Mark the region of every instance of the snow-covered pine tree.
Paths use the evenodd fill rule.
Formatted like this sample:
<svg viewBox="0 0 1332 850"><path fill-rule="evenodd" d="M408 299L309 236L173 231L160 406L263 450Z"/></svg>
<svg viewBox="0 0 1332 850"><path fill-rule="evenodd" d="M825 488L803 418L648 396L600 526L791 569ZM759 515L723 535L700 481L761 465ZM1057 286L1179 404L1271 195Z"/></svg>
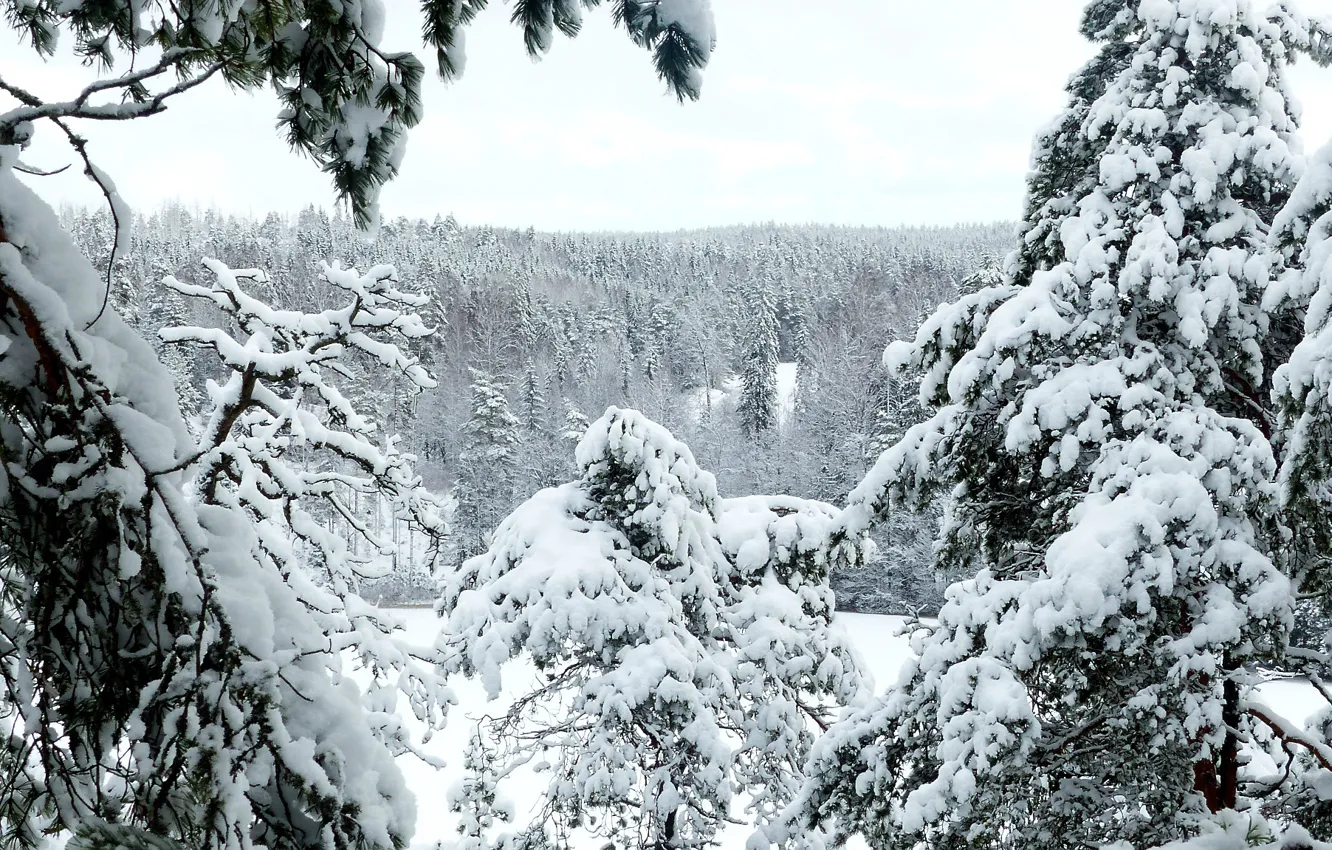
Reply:
<svg viewBox="0 0 1332 850"><path fill-rule="evenodd" d="M742 313L745 338L742 356L740 397L737 410L745 433L754 436L776 427L779 401L777 383L778 349L778 330L775 294L770 280L765 278L750 286Z"/></svg>
<svg viewBox="0 0 1332 850"><path fill-rule="evenodd" d="M588 429L577 449L580 480L535 494L500 525L490 549L444 581L438 610L447 618L437 646L448 670L480 677L492 698L499 694L505 663L526 654L540 670L540 685L518 697L508 711L482 723L469 755L472 772L451 803L474 824L492 817L497 778L534 761L551 774L544 803L518 834L521 846L568 847L578 834L608 837L628 848L683 848L708 846L729 816L734 788L750 791L755 815L763 823L790 799L811 741L809 722L827 723L835 706L858 699L862 686L853 658L831 621L827 573L831 561L860 557L859 547L828 548L836 510L794 499L719 500L712 475L698 468L686 446L637 412L612 408Z"/></svg>
<svg viewBox="0 0 1332 850"><path fill-rule="evenodd" d="M166 343L211 349L229 373L223 383L208 382L211 409L206 413L195 485L203 501L244 511L260 531L262 557L287 572L300 569L312 572L314 580L345 601L366 580L382 578L408 556L420 554L429 574L444 539L443 503L422 486L411 465L414 459L398 450L399 435L378 433L380 424L357 411L345 392L353 354L379 370L395 373L417 391L435 386L434 378L405 349L405 342L432 334L415 312L426 304L424 297L398 289L396 270L380 265L363 273L336 265L322 267L319 278L348 299L344 305L314 313L274 309L247 293L242 284L267 280L262 270L232 270L214 259L203 261L216 280L208 287L167 278L166 287L219 309L245 335L242 340L219 328L167 327L158 333ZM382 511L391 523L404 523L409 539L420 536L422 553L399 552L393 537L378 530ZM367 544L367 554L359 555L349 544L357 539Z"/></svg>
<svg viewBox="0 0 1332 850"><path fill-rule="evenodd" d="M569 447L571 454L585 435L590 424L588 417L566 399L564 403L566 409L563 428L560 437Z"/></svg>
<svg viewBox="0 0 1332 850"><path fill-rule="evenodd" d="M463 428L457 481L454 490L456 503L452 526L453 562L459 563L485 550L491 534L513 504L516 467L521 446L520 421L510 410L505 386L483 371L470 369L471 415Z"/></svg>
<svg viewBox="0 0 1332 850"><path fill-rule="evenodd" d="M832 569L860 569L871 548L864 539L832 546L830 534L838 518L838 509L824 503L784 496L751 496L722 499L717 533L726 557L724 621L738 694L728 707L730 732L740 742L732 761L735 781L747 794L748 823L767 824L777 817L802 789L804 765L815 739L813 728L825 731L842 707L862 705L868 698L867 682L844 634L832 625L835 599L829 583Z"/></svg>
<svg viewBox="0 0 1332 850"><path fill-rule="evenodd" d="M494 729L481 730L502 763L517 762L548 748L551 778L542 814L523 827L527 843L567 846L571 832L583 828L635 847L689 847L707 843L730 805L729 757L716 707L732 685L715 659L720 611L715 567L723 557L711 528L717 500L711 476L698 470L684 447L635 413L612 410L591 427L577 449L582 480L540 493L518 508L496 531L492 548L445 581L439 608L447 620L438 647L452 669L481 677L492 699L500 692L501 663L525 651L546 675L540 689L519 699Z"/></svg>
<svg viewBox="0 0 1332 850"><path fill-rule="evenodd" d="M54 215L11 172L16 150L0 148L0 280L7 320L0 345L0 455L4 459L0 506L0 714L7 740L0 750L0 835L19 849L41 847L51 832L76 832L83 846L101 847L110 839L141 846L293 850L394 850L405 843L413 828L414 804L392 757L412 747L390 715L394 692L402 688L426 721L438 723L445 693L440 679L387 633L386 621L352 594L329 592L292 551L289 533L314 534L264 510L262 501L289 508L296 495L319 498L312 480L284 476L282 437L307 421L259 381L281 365L287 393L338 351L335 345L309 352L276 351L262 328L244 345L215 336L216 349L240 372L213 399L235 416L216 418L202 447L191 439L174 397L172 377L113 310L99 312L105 281L64 236ZM365 334L363 345L388 358L395 349L378 338L397 328L381 310L351 311L322 329ZM344 648L373 670L368 689L343 673ZM386 462L382 474L405 486L411 477L400 463ZM257 420L263 409L283 411L267 430ZM254 317L283 315L254 304Z"/></svg>
<svg viewBox="0 0 1332 850"><path fill-rule="evenodd" d="M422 64L410 53L382 50L383 3L329 0L144 6L132 0L59 4L5 3L5 24L39 56L51 56L63 31L100 77L48 101L8 79L0 86L18 105L0 114L0 475L0 713L6 732L0 752L0 836L21 848L41 846L52 833L76 832L72 847L118 843L234 850L387 850L407 844L415 807L392 758L402 742L386 680L408 690L414 709L430 715L438 693L407 652L397 652L354 593L341 600L322 591L300 571L275 571L272 556L279 548L239 505L187 499L188 473L199 458L164 370L150 348L107 304L112 268L100 276L67 238L48 206L14 176L21 155L41 126L68 140L122 224L129 212L73 122L149 118L214 76L249 91L273 84L285 104L278 122L291 146L319 161L360 227L374 224L377 191L398 170L404 131L419 119ZM615 18L637 45L653 50L656 71L678 97L696 97L714 35L707 0L617 2ZM425 0L426 36L446 77L462 70L462 27L483 4ZM574 4L539 0L529 33L577 32ZM367 694L340 670L342 649L361 655L377 682ZM118 250L130 244L123 226L113 237Z"/></svg>
<svg viewBox="0 0 1332 850"><path fill-rule="evenodd" d="M1298 601L1296 626L1284 666L1288 672L1305 674L1327 702L1304 729L1281 719L1281 706L1264 706L1263 716L1271 719L1269 755L1288 782L1267 809L1284 821L1298 824L1323 840L1332 840L1332 801L1318 789L1332 779L1332 689L1323 684L1332 678L1332 576L1327 554L1332 548L1332 433L1332 402L1332 273L1332 147L1329 143L1314 155L1291 197L1273 225L1269 240L1286 267L1268 291L1264 304L1273 315L1273 325L1298 339L1287 362L1276 369L1272 383L1282 453L1279 482L1284 524L1290 529L1279 558L1292 582L1292 593Z"/></svg>
<svg viewBox="0 0 1332 850"><path fill-rule="evenodd" d="M916 654L898 687L833 728L818 744L790 830L774 829L768 838L785 839L832 816L839 834L861 832L876 847L1069 847L1128 841L1143 847L1198 833L1210 815L1239 806L1245 776L1238 744L1259 725L1245 711L1245 665L1279 646L1290 616L1288 584L1271 559L1281 541L1273 521L1274 464L1256 388L1263 378L1261 298L1272 260L1264 242L1268 224L1298 173L1283 68L1308 31L1280 8L1267 16L1245 1L1217 4L1172 0L1095 0L1087 6L1082 30L1101 45L1099 55L1070 82L1070 106L1037 143L1021 246L1008 261L1005 280L941 308L910 342L889 349L895 366L922 372L921 399L933 413L886 453L851 498L843 523L858 532L895 505L918 504L951 491L941 563L970 566L976 578L952 586L936 626L913 634Z"/></svg>

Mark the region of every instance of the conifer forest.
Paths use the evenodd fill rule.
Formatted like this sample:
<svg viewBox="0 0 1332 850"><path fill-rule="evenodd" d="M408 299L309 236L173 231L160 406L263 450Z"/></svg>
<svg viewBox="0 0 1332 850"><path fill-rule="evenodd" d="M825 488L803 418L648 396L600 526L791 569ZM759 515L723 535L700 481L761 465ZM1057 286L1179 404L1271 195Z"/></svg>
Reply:
<svg viewBox="0 0 1332 850"><path fill-rule="evenodd" d="M456 219L445 196L430 215L398 215L391 193L431 151L432 86L488 69L489 16L534 60L601 20L685 126L743 33L736 0L510 0L287 0L0 0L0 721L0 850L1064 850L1332 850L1332 140L1309 136L1330 108L1298 82L1332 72L1332 9L1315 0L1077 0L1076 27L1056 27L1053 6L985 5L1022 20L1013 45L1061 83L1058 109L1020 134L1030 154L1009 214L985 223L778 223L769 216L709 227L543 229ZM317 165L326 195L244 213L188 197L222 131L199 124L196 149L117 150L106 130L261 94L273 104L284 157ZM697 172L654 173L652 138L635 140L643 185L583 184L590 210L615 191L639 191L645 209L676 215L662 182L709 190ZM963 34L984 15L971 0L944 0L937 62L1004 78ZM110 165L156 158L177 199L131 206ZM791 87L789 134L811 98L860 104L863 82ZM820 165L753 143L727 169ZM977 108L923 97L871 102L939 115ZM964 139L982 164L1002 161L999 121L990 136ZM798 13L773 0L751 12L754 33ZM944 154L900 169L945 187ZM62 196L64 173L82 176L95 204ZM732 153L679 132L666 146ZM504 129L460 122L450 133L497 138ZM1076 68L1055 67L1056 44L1081 49ZM853 20L828 4L831 44ZM568 134L552 126L540 141L552 155ZM921 33L902 33L882 49L907 51ZM414 22L405 52L392 16Z"/></svg>

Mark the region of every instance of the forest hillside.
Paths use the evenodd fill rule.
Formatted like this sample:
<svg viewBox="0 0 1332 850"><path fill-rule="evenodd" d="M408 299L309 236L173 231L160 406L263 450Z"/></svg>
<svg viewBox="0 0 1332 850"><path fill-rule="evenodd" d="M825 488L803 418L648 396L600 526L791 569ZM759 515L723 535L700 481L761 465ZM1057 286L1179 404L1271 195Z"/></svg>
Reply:
<svg viewBox="0 0 1332 850"><path fill-rule="evenodd" d="M278 307L318 311L333 294L318 276L322 260L362 268L391 262L404 282L431 298L426 317L439 331L412 344L439 384L426 392L380 377L353 383L387 435L398 434L430 488L450 496L449 563L484 551L486 535L528 495L574 474L574 446L587 422L612 405L637 408L681 437L717 476L721 494L779 493L841 504L880 454L919 418L915 387L894 382L880 356L889 341L912 334L923 317L994 267L1012 241L1012 223L930 228L859 228L773 224L668 233L555 233L460 225L450 216L386 221L373 243L361 237L347 217L308 207L293 220L274 214L257 219L171 206L134 217L129 250L114 257L111 297L124 318L152 342L177 379L186 407L201 401L218 365L207 351L162 344L157 331L166 326L219 326L228 318L202 300L183 297L160 282L169 275L187 283L212 279L198 258L213 257L235 269L262 268L271 282L256 287L256 294ZM879 613L932 612L941 603L943 583L929 557L939 512L893 516L877 533L878 554L868 567L833 576L840 609ZM390 602L421 602L432 598L424 555L409 544L368 591ZM114 228L109 213L66 208L62 222L98 266L113 260ZM359 505L372 522L393 523L390 513Z"/></svg>

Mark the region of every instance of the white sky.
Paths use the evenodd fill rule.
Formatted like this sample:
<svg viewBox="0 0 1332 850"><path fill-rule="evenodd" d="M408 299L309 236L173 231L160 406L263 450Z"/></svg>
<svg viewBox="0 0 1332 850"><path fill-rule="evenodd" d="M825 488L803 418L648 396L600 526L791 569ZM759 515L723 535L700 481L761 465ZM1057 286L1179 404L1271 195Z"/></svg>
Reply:
<svg viewBox="0 0 1332 850"><path fill-rule="evenodd" d="M559 39L543 62L529 62L506 8L494 0L469 31L467 76L449 87L430 77L424 94L426 119L412 132L402 174L382 195L385 217L453 213L460 221L558 230L667 229L771 220L879 225L988 221L1018 216L1032 135L1058 110L1066 77L1091 53L1075 29L1082 4L1073 0L713 0L719 36L700 102L678 105L654 77L649 56L612 28L607 9L593 10L578 40ZM332 207L331 185L312 163L289 152L272 129L277 103L270 94L238 95L218 82L184 97L164 115L141 121L87 128L93 155L131 205L147 209L171 199L237 213L295 212L308 203ZM69 59L43 65L4 34L0 32L0 76L50 97L71 97L87 72ZM1292 71L1310 149L1332 136L1332 72L1305 63ZM386 48L419 49L419 15L412 0L389 0ZM34 182L52 204L98 202L90 184L73 169L67 174ZM71 153L44 127L27 161L48 169L70 161ZM1304 0L1305 13L1332 13L1332 0ZM417 50L429 68L434 56Z"/></svg>

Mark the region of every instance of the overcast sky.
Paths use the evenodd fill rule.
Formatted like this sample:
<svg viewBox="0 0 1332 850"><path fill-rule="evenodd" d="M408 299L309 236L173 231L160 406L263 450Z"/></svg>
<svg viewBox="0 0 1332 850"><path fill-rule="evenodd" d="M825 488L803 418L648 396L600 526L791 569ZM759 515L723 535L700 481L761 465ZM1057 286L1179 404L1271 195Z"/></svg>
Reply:
<svg viewBox="0 0 1332 850"><path fill-rule="evenodd" d="M382 195L385 217L453 213L460 221L559 230L618 229L655 230L773 220L877 225L930 224L1008 219L1018 216L1032 135L1060 107L1065 79L1091 52L1075 30L1081 3L1067 0L713 0L719 38L699 103L677 104L651 72L650 57L612 27L606 9L591 12L580 38L558 40L544 61L530 62L504 8L494 1L469 32L467 76L448 87L431 78L424 94L426 118L411 134L402 174ZM93 155L132 205L145 210L168 200L259 216L334 203L329 183L313 164L289 152L273 130L277 102L270 94L238 95L218 82L186 96L161 117L89 129ZM51 97L68 98L87 72L69 59L43 64L18 48L0 34L0 75ZM1305 110L1306 145L1312 149L1332 136L1332 72L1303 64L1291 74ZM387 48L416 49L420 17L411 0L388 0ZM89 182L72 171L33 183L52 202L96 203ZM29 164L55 168L71 158L49 129L42 129ZM1332 0L1304 0L1306 13L1332 13Z"/></svg>

